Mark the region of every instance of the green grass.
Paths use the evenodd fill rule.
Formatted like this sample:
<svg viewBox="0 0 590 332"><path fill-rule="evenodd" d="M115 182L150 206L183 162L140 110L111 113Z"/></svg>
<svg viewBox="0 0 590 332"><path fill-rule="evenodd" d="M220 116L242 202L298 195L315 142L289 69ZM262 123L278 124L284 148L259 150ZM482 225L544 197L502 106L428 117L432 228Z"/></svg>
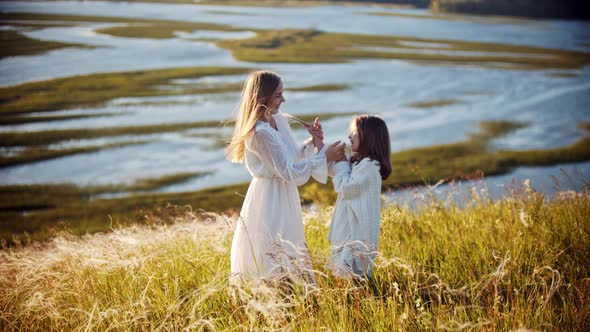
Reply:
<svg viewBox="0 0 590 332"><path fill-rule="evenodd" d="M16 31L10 30L0 30L0 40L2 43L2 47L0 50L0 60L1 58L25 55L36 55L49 51L68 47L87 48L91 48L91 46L80 44L46 41L30 38Z"/></svg>
<svg viewBox="0 0 590 332"><path fill-rule="evenodd" d="M452 64L472 64L494 66L501 64L500 68L511 69L567 69L580 68L590 63L590 53L524 46L487 43L388 36L379 36L336 33L329 33L316 30L275 30L271 31L258 31L257 36L246 39L217 41L218 46L231 50L235 58L243 61L256 62L334 63L345 62L360 58L394 59ZM474 51L488 53L483 55L441 54L406 53L365 50L361 47L389 47L407 49L433 49L426 47L419 47L409 46L399 42L411 42L445 44L449 47L445 50L460 52L470 52ZM510 57L495 55L495 53L514 53ZM533 57L529 55L545 55L542 57Z"/></svg>
<svg viewBox="0 0 590 332"><path fill-rule="evenodd" d="M124 147L134 145L142 145L150 141L132 141L130 142L116 143L94 146L59 149L51 149L43 146L37 147L29 147L24 149L17 154L12 156L0 156L0 168L10 166L42 161L79 154L97 152L107 149Z"/></svg>
<svg viewBox="0 0 590 332"><path fill-rule="evenodd" d="M462 208L455 206L445 208L425 202L422 208L415 210L402 206L387 206L382 209L379 257L375 272L375 291L335 278L325 267L328 256L327 227L332 212L329 208L306 218L305 233L317 279L317 288L306 291L297 287L290 295L260 284L242 288L239 297L233 297L232 289L228 287L230 247L235 219L196 214L187 207L182 213L152 220L150 226L116 229L108 234L98 234L81 238L62 235L49 244L2 251L0 259L0 325L7 330L32 331L87 330L210 330L387 331L479 330L492 331L537 330L584 331L589 329L590 306L587 300L590 295L590 196L588 192L550 202L534 192L526 191L494 203L474 198ZM174 225L158 226L162 221Z"/></svg>
<svg viewBox="0 0 590 332"><path fill-rule="evenodd" d="M27 83L15 86L0 88L0 115L15 115L33 112L46 112L66 109L74 107L87 107L96 106L112 99L125 97L166 96L205 93L217 93L240 90L239 86L232 84L222 87L209 88L205 87L201 88L190 87L186 89L170 90L159 89L158 87L166 84L172 80L183 78L196 78L210 76L247 74L251 69L243 68L211 67L196 67L192 68L179 68L123 72L92 74L56 79L45 81Z"/></svg>
<svg viewBox="0 0 590 332"><path fill-rule="evenodd" d="M0 187L0 218L3 232L0 237L9 244L29 239L44 240L54 235L53 230L59 225L75 234L110 230L111 223L110 214L115 224L133 224L147 222L142 213L148 210L166 213L176 213L178 208L188 204L196 208L215 212L236 211L240 208L248 187L248 182L185 193L139 194L114 199L93 199L97 195L107 192L125 191L125 187L95 187L85 188L61 185L25 185ZM501 122L482 122L480 131L464 142L424 148L417 148L392 154L393 173L383 184L383 190L402 188L411 185L422 185L427 183L478 176L506 173L519 166L547 165L590 160L590 138L586 137L571 146L556 149L525 151L493 151L488 148L490 140L520 128L523 124ZM311 181L300 189L303 202L315 202L319 204L333 204L335 197L331 184L323 185Z"/></svg>
<svg viewBox="0 0 590 332"><path fill-rule="evenodd" d="M443 100L438 100L423 102L418 102L407 105L414 108L430 108L446 106L453 105L459 103L459 101L458 100L450 99L441 99Z"/></svg>

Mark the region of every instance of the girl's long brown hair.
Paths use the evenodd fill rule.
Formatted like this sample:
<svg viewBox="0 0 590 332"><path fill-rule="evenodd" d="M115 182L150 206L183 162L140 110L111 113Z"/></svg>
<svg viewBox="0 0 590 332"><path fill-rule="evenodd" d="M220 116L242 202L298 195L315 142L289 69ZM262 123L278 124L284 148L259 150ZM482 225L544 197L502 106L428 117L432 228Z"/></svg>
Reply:
<svg viewBox="0 0 590 332"><path fill-rule="evenodd" d="M385 122L380 117L367 115L362 115L354 118L351 124L351 129L356 129L358 133L360 142L359 150L352 159L353 162L358 162L366 157L379 162L380 167L380 173L383 180L387 179L392 170L390 158L391 152L389 132Z"/></svg>
<svg viewBox="0 0 590 332"><path fill-rule="evenodd" d="M278 87L281 82L280 77L275 73L268 71L257 71L250 74L243 88L239 110L236 118L234 132L231 140L226 149L226 158L233 162L240 163L244 162L245 148L245 141L249 134L254 130L256 123L264 114L267 108L266 104Z"/></svg>

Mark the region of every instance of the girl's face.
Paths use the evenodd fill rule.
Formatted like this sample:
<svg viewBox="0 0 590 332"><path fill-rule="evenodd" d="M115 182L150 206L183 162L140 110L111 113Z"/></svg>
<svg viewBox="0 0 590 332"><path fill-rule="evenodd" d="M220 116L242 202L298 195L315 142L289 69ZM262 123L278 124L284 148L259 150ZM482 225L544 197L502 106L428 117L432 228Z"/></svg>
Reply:
<svg viewBox="0 0 590 332"><path fill-rule="evenodd" d="M283 87L282 82L280 82L275 91L268 101L267 106L269 109L271 114L276 114L279 110L281 103L285 102L285 100L283 96Z"/></svg>
<svg viewBox="0 0 590 332"><path fill-rule="evenodd" d="M352 126L351 130L350 128L350 133L348 137L349 137L351 145L351 151L354 152L359 152L360 146L360 137L357 130L356 126Z"/></svg>

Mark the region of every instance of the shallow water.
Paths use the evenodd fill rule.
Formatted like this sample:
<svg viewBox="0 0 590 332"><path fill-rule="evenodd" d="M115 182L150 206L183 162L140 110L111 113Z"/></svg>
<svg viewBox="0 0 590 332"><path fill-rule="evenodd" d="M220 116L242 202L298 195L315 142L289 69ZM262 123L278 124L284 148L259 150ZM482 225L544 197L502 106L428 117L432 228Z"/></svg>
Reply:
<svg viewBox="0 0 590 332"><path fill-rule="evenodd" d="M282 110L296 115L347 112L380 114L387 121L394 151L459 141L478 131L478 123L483 120L507 120L525 122L528 126L494 142L495 147L506 149L534 149L558 147L574 143L583 133L576 125L590 120L590 67L577 70L513 71L469 65L439 65L390 60L360 60L345 64L282 64L246 63L234 60L229 52L208 42L189 40L195 38L248 38L249 32L237 33L196 31L192 33L177 33L175 39L157 39L118 38L94 33L95 29L113 25L91 23L75 27L50 27L25 34L35 38L101 46L94 49L68 48L34 56L11 57L0 60L0 87L38 80L90 73L195 66L233 66L271 69L281 74L286 89L322 84L348 84L349 90L326 92L303 92L285 91L286 103L281 106ZM315 28L327 31L493 42L567 49L590 50L590 24L576 21L545 20L528 23L501 24L488 22L450 21L366 15L376 11L429 15L428 11L334 6L303 8L268 8L174 5L104 2L0 2L0 10L8 12L30 12L149 18L219 23L245 28ZM162 189L165 191L188 191L212 186L248 181L249 175L243 166L228 163L220 149L211 148L220 137L198 137L199 133L230 135L231 129L222 127L181 132L66 142L56 146L83 146L148 138L149 143L0 169L0 184L53 183L71 182L83 185L128 182L141 178L162 176L180 172L209 171L213 174ZM1 132L146 125L227 119L231 117L239 100L239 92L217 94L115 99L100 107L59 111L59 114L115 113L120 115L0 127ZM323 121L326 141L347 140L348 116ZM245 75L174 81L190 86L243 82ZM455 104L424 109L408 106L413 103L455 99ZM302 141L307 133L297 128L296 137ZM417 44L412 46L435 47L442 44ZM554 77L565 72L575 77Z"/></svg>
<svg viewBox="0 0 590 332"><path fill-rule="evenodd" d="M486 199L497 200L507 195L522 195L532 190L543 193L546 199L554 199L559 196L567 195L569 191L583 192L590 183L590 162L565 164L542 167L522 167L509 174L487 177L483 179L450 183L443 183L436 185L410 188L386 193L387 204L409 205L415 207L426 205L435 201L447 205L451 203L460 206Z"/></svg>

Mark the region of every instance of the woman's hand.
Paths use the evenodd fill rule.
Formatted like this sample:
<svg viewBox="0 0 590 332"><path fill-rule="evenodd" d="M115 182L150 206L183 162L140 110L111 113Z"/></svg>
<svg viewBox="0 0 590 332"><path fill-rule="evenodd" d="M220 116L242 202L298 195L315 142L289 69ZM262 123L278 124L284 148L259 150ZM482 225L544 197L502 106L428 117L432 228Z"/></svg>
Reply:
<svg viewBox="0 0 590 332"><path fill-rule="evenodd" d="M313 138L313 142L315 146L318 150L322 149L324 145L323 140L323 131L318 117L316 117L314 122L312 126L307 127L308 131L312 137Z"/></svg>
<svg viewBox="0 0 590 332"><path fill-rule="evenodd" d="M346 160L346 156L344 152L344 149L345 145L343 142L341 145L341 141L337 141L329 146L325 152L327 160L330 161L341 161Z"/></svg>

